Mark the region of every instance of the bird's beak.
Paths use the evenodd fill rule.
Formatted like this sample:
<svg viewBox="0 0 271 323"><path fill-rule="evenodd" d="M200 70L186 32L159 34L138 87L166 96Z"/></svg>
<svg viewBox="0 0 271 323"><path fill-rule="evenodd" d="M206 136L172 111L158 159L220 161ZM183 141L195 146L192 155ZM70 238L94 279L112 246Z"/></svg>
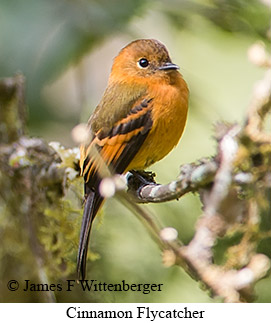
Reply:
<svg viewBox="0 0 271 323"><path fill-rule="evenodd" d="M179 69L179 66L173 63L170 62L166 62L168 63L164 63L161 67L160 65L159 70L174 70Z"/></svg>

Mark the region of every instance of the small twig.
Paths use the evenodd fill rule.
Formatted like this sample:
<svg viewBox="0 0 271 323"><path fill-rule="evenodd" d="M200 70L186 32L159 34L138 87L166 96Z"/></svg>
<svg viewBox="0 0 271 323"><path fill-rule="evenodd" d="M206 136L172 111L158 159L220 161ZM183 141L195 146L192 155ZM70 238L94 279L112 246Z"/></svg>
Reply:
<svg viewBox="0 0 271 323"><path fill-rule="evenodd" d="M176 180L164 185L153 183L155 184L149 184L147 185L143 182L137 186L134 185L134 182L130 181L129 184L129 191L133 196L135 202L140 203L159 203L172 200L177 199L189 192L194 192L207 185L212 182L214 176L216 172L218 166L215 160L204 159L197 163L193 163L184 165L180 168L180 175Z"/></svg>
<svg viewBox="0 0 271 323"><path fill-rule="evenodd" d="M247 124L245 128L245 132L254 142L265 143L271 143L271 134L263 132L263 125L266 114L271 111L271 68L266 73L264 79L260 81L256 84L254 89L252 98L251 103L248 110L248 117Z"/></svg>
<svg viewBox="0 0 271 323"><path fill-rule="evenodd" d="M205 204L206 206L203 213L198 222L196 232L193 239L191 241L188 246L184 247L182 253L193 267L200 277L202 276L202 270L212 262L212 253L211 249L214 245L217 238L225 228L225 224L224 221L217 212L222 201L227 194L231 183L231 177L232 165L237 149L235 138L239 130L239 127L235 126L228 131L228 132L221 140L219 145L220 165L214 179L214 183L211 190L206 199Z"/></svg>
<svg viewBox="0 0 271 323"><path fill-rule="evenodd" d="M161 224L159 223L158 219L153 216L150 211L148 211L144 208L134 202L135 201L128 196L125 192L119 190L117 196L124 205L134 213L137 217L143 224L147 229L153 239L157 244L161 250L165 252L170 250L174 255L174 263L175 263L183 267L184 270L192 277L196 279L195 273L193 268L184 260L182 255L180 252L180 247L184 244L177 238L177 234L173 239L165 237L163 234L163 230L168 229L174 229L172 228L163 228Z"/></svg>
<svg viewBox="0 0 271 323"><path fill-rule="evenodd" d="M205 216L215 216L220 205L223 200L227 195L232 181L232 172L233 162L235 158L238 149L238 145L236 141L236 137L240 130L240 126L235 125L227 132L221 140L219 144L219 150L218 154L220 157L220 165L216 173L213 186L207 202L207 205L204 212Z"/></svg>

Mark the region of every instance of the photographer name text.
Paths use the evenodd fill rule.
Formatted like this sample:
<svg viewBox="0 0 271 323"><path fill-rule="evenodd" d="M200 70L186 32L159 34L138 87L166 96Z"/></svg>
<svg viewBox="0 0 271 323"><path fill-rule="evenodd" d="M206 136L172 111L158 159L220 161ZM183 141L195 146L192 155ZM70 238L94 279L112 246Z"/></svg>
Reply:
<svg viewBox="0 0 271 323"><path fill-rule="evenodd" d="M60 291L72 292L76 288L80 288L84 292L122 292L122 291L126 292L130 291L135 292L140 292L144 294L148 294L152 292L161 292L163 284L147 283L128 283L124 280L118 283L112 283L100 282L94 279L92 280L79 280L78 282L75 280L66 280L64 283L50 284L35 283L29 280L24 280L23 285L15 280L10 280L7 285L8 289L11 291L15 291L19 289L23 290L25 292L46 292L50 291L55 292L62 292Z"/></svg>

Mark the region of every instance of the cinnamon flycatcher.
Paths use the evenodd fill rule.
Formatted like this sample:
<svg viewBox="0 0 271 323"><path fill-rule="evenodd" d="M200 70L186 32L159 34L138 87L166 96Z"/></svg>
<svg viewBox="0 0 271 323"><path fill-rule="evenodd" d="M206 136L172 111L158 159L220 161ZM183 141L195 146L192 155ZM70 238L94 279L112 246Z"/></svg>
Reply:
<svg viewBox="0 0 271 323"><path fill-rule="evenodd" d="M171 61L166 47L157 40L149 39L141 39L132 42L122 49L114 60L107 87L101 100L88 122L88 128L90 132L89 140L81 145L80 167L85 183L85 201L77 263L77 271L78 279L84 279L86 270L86 262L90 232L93 221L104 199L99 192L99 185L102 179L101 172L103 162L114 173L120 174L132 170L142 170L166 156L178 142L183 132L187 117L188 101L189 92L186 83L178 71L179 67Z"/></svg>

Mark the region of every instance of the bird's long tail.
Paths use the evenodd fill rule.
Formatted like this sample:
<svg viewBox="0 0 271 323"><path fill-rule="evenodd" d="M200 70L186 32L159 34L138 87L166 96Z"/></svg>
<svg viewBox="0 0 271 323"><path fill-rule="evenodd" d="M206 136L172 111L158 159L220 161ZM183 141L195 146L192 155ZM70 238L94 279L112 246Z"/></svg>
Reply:
<svg viewBox="0 0 271 323"><path fill-rule="evenodd" d="M103 197L101 197L98 193L91 190L89 193L85 202L83 215L81 228L79 246L77 258L77 279L80 280L80 278L85 279L86 269L86 262L87 258L88 246L89 239L92 223L103 201Z"/></svg>

